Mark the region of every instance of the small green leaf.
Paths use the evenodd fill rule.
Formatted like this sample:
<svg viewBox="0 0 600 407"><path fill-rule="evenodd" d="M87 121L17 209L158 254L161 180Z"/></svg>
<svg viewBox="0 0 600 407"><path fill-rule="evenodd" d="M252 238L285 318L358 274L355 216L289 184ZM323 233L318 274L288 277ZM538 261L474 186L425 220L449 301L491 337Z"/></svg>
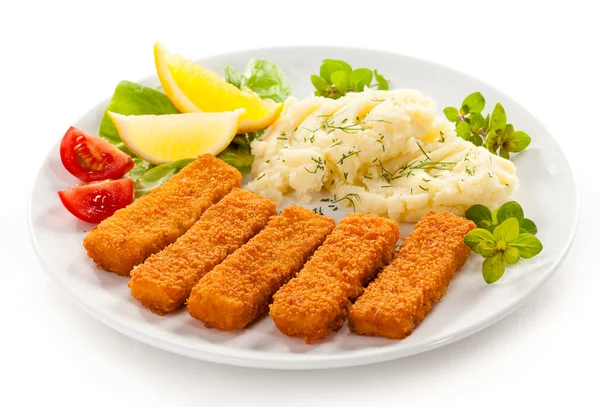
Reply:
<svg viewBox="0 0 600 407"><path fill-rule="evenodd" d="M502 147L499 151L499 156L503 158L508 160L510 159L510 155L509 155L508 151L503 148Z"/></svg>
<svg viewBox="0 0 600 407"><path fill-rule="evenodd" d="M466 140L468 140L471 134L471 130L469 124L465 122L458 122L456 126L456 130L457 136L458 136Z"/></svg>
<svg viewBox="0 0 600 407"><path fill-rule="evenodd" d="M485 100L480 92L476 92L467 96L460 107L467 113L479 113L484 110L485 104Z"/></svg>
<svg viewBox="0 0 600 407"><path fill-rule="evenodd" d="M470 137L468 141L469 141L478 147L483 145L483 139L481 136L477 135Z"/></svg>
<svg viewBox="0 0 600 407"><path fill-rule="evenodd" d="M509 245L517 249L518 249L520 256L525 259L529 259L535 256L541 252L543 248L541 241L533 235L528 233L521 233L515 240L509 243Z"/></svg>
<svg viewBox="0 0 600 407"><path fill-rule="evenodd" d="M515 201L508 201L498 208L497 215L497 219L499 223L501 223L510 218L515 217L519 222L519 226L524 217L524 212L520 204Z"/></svg>
<svg viewBox="0 0 600 407"><path fill-rule="evenodd" d="M457 122L459 118L459 113L457 109L449 106L450 107L446 107L443 111L447 119L452 122Z"/></svg>
<svg viewBox="0 0 600 407"><path fill-rule="evenodd" d="M225 66L225 78L227 82L237 87L237 88L241 88L242 86L242 82L243 78L241 73L229 64Z"/></svg>
<svg viewBox="0 0 600 407"><path fill-rule="evenodd" d="M485 118L480 114L482 113L474 113L469 116L469 120L472 131L483 129L485 125Z"/></svg>
<svg viewBox="0 0 600 407"><path fill-rule="evenodd" d="M506 265L505 264L504 258L502 253L496 253L493 257L486 259L483 264L482 272L484 279L488 284L492 284L501 278L504 273Z"/></svg>
<svg viewBox="0 0 600 407"><path fill-rule="evenodd" d="M478 246L481 242L485 241L489 242L493 244L495 242L493 234L487 230L482 228L478 228L472 230L468 232L464 239L464 243L469 247L475 252L478 253Z"/></svg>
<svg viewBox="0 0 600 407"><path fill-rule="evenodd" d="M486 138L486 147L491 153L496 154L501 142L501 135L499 135L497 131L491 130L488 134Z"/></svg>
<svg viewBox="0 0 600 407"><path fill-rule="evenodd" d="M388 90L389 88L389 84L385 77L381 74L378 73L377 69L374 70L374 75L376 80L378 84L378 90Z"/></svg>
<svg viewBox="0 0 600 407"><path fill-rule="evenodd" d="M334 72L341 71L345 72L349 75L352 70L350 65L344 61L340 60L324 59L320 67L320 75L327 83L331 84L333 83L331 77Z"/></svg>
<svg viewBox="0 0 600 407"><path fill-rule="evenodd" d="M352 71L349 76L349 86L356 92L362 92L366 86L369 87L373 78L373 72L369 69L363 68L359 68Z"/></svg>
<svg viewBox="0 0 600 407"><path fill-rule="evenodd" d="M509 150L512 152L520 152L524 150L524 149L528 147L531 141L531 137L526 133L522 131L516 131L513 136L511 149Z"/></svg>
<svg viewBox="0 0 600 407"><path fill-rule="evenodd" d="M480 254L481 256L485 258L489 258L493 256L499 251L497 247L495 242L483 241L478 244L476 252ZM485 229L481 229L479 230L483 230Z"/></svg>
<svg viewBox="0 0 600 407"><path fill-rule="evenodd" d="M490 128L493 130L504 130L506 126L507 122L506 115L505 111L503 107L500 103L497 103L492 113L490 121Z"/></svg>
<svg viewBox="0 0 600 407"><path fill-rule="evenodd" d="M348 88L348 73L344 71L335 71L331 76L331 80L332 82L336 87L342 95L345 94Z"/></svg>
<svg viewBox="0 0 600 407"><path fill-rule="evenodd" d="M509 243L515 240L519 235L519 221L515 218L509 218L500 223L494 230L493 234L495 238L496 242L504 242Z"/></svg>
<svg viewBox="0 0 600 407"><path fill-rule="evenodd" d="M328 87L328 85L326 81L321 77L313 74L312 76L311 74L311 81L315 88L319 91L325 91Z"/></svg>
<svg viewBox="0 0 600 407"><path fill-rule="evenodd" d="M531 220L527 218L525 218L519 221L519 223L520 229L524 230L524 231L533 235L537 234L538 229L537 228L536 224Z"/></svg>
<svg viewBox="0 0 600 407"><path fill-rule="evenodd" d="M518 262L520 258L519 250L513 247L509 246L504 250L503 254L504 260L509 264L514 264Z"/></svg>
<svg viewBox="0 0 600 407"><path fill-rule="evenodd" d="M485 228L489 226L494 223L491 211L484 205L477 204L470 207L465 213L466 218L472 221L476 224L478 228Z"/></svg>

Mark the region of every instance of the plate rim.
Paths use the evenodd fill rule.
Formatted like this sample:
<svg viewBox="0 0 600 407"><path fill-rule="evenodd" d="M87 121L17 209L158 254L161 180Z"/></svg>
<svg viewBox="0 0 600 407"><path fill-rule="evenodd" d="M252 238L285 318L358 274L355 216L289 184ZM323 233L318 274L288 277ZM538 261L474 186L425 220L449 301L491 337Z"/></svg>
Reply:
<svg viewBox="0 0 600 407"><path fill-rule="evenodd" d="M364 354L325 355L298 355L293 359L268 358L263 357L233 356L200 348L191 348L161 340L108 317L95 307L87 303L67 286L56 272L52 270L43 254L35 234L32 208L33 198L40 175L60 140L49 150L38 170L28 192L27 213L28 234L35 253L43 269L67 294L68 298L84 311L105 325L129 337L151 346L173 353L209 362L237 366L267 369L292 370L325 369L363 365L398 359L428 351L455 342L489 327L501 320L522 306L537 290L551 279L563 263L572 247L573 241L579 226L580 210L579 188L570 163L560 143L538 118L514 99L494 86L474 76L437 62L400 53L372 48L324 45L292 45L283 46L242 49L224 53L205 56L194 61L213 59L224 59L237 54L263 51L294 50L341 50L362 53L372 52L410 59L419 63L431 65L462 75L470 79L484 84L505 97L533 118L557 145L565 160L574 192L574 211L570 230L565 245L554 261L548 267L548 272L534 284L517 300L507 307L494 312L482 322L459 330L451 336L407 349L380 348ZM156 74L144 77L137 82L143 83L155 79ZM107 102L110 98L105 98L87 110L87 114L91 109Z"/></svg>

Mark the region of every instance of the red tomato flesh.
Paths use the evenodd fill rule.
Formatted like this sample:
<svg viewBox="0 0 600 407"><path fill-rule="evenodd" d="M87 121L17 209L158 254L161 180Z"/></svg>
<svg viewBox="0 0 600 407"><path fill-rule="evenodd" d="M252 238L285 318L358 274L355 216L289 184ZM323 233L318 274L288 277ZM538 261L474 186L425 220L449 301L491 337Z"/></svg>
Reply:
<svg viewBox="0 0 600 407"><path fill-rule="evenodd" d="M92 223L98 223L114 214L117 210L125 207L131 203L133 199L134 190L132 181L128 178L124 178L117 180L109 180L77 185L65 190L59 191L58 194L65 208L75 216L84 221Z"/></svg>
<svg viewBox="0 0 600 407"><path fill-rule="evenodd" d="M60 150L61 161L68 172L84 182L89 182L110 179L119 179L135 166L132 158L127 154L114 146L107 141L87 133L74 127L70 127L61 141Z"/></svg>

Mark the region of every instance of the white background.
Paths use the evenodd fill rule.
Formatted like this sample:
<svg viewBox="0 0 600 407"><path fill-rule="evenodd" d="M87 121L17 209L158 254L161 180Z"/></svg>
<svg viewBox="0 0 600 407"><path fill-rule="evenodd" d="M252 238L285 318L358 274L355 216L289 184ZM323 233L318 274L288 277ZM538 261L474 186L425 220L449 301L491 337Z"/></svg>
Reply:
<svg viewBox="0 0 600 407"><path fill-rule="evenodd" d="M554 2L500 1L389 1L284 1L274 2L194 1L186 5L171 1L132 3L124 1L79 2L61 1L34 2L19 1L0 7L0 118L2 184L0 250L0 310L0 406L38 405L58 402L63 406L109 406L324 405L462 405L544 405L556 402L587 406L597 403L597 366L600 361L598 289L600 285L599 215L600 185L598 178L600 65L598 59L600 32L597 12L590 7L596 2ZM294 44L319 44L370 47L428 59L471 74L505 91L544 122L562 146L573 167L580 193L581 222L572 250L557 275L516 312L490 328L461 341L421 355L371 366L323 371L271 371L229 367L192 360L143 345L109 329L76 308L42 270L30 246L25 219L28 190L47 150L60 138L69 125L100 100L109 96L119 79L137 80L153 73L152 45L156 39L193 58L248 48Z"/></svg>

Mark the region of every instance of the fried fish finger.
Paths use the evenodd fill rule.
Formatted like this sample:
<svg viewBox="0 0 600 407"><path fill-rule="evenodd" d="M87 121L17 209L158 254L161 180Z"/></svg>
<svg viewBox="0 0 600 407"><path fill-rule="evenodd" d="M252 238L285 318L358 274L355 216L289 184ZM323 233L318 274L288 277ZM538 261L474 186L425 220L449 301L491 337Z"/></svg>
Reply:
<svg viewBox="0 0 600 407"><path fill-rule="evenodd" d="M365 290L362 296L351 306L349 314L349 327L353 332L364 335L375 335L395 339L400 339L408 336L430 311L434 303L440 301L455 273L465 263L471 251L463 242L465 235L476 226L473 222L447 212L437 213L430 211L416 224L413 232L405 240L391 264L382 270L377 277Z"/></svg>
<svg viewBox="0 0 600 407"><path fill-rule="evenodd" d="M129 285L133 297L141 301L143 305L160 315L173 311L183 304L198 281L213 268L265 227L269 219L276 214L276 206L273 202L253 193L235 187L231 192L216 204L207 209L197 222L182 236L162 251L149 257L145 262L132 270Z"/></svg>
<svg viewBox="0 0 600 407"><path fill-rule="evenodd" d="M374 215L356 213L346 216L326 239L294 279L285 285L275 294L270 310L270 314L279 330L286 335L303 337L307 343L326 337L329 331L339 328L345 320L352 300L359 296L365 286L374 276L379 269L390 262L399 236L398 226L395 221Z"/></svg>
<svg viewBox="0 0 600 407"><path fill-rule="evenodd" d="M283 210L281 214L272 218L264 229L210 272L194 287L188 300L187 308L190 314L201 321L208 327L214 327L227 331L242 329L259 315L266 311L274 293L284 284L293 277L335 226L334 220L297 206L292 206Z"/></svg>
<svg viewBox="0 0 600 407"><path fill-rule="evenodd" d="M134 266L140 264L151 255L160 251L186 232L200 217L205 210L222 198L235 187L240 187L242 177L239 171L213 156L207 154L199 157L184 168L163 185L157 188L147 195L137 199L130 205L118 211L112 216L93 228L84 240L83 244L89 257L106 270L122 275L129 275Z"/></svg>

